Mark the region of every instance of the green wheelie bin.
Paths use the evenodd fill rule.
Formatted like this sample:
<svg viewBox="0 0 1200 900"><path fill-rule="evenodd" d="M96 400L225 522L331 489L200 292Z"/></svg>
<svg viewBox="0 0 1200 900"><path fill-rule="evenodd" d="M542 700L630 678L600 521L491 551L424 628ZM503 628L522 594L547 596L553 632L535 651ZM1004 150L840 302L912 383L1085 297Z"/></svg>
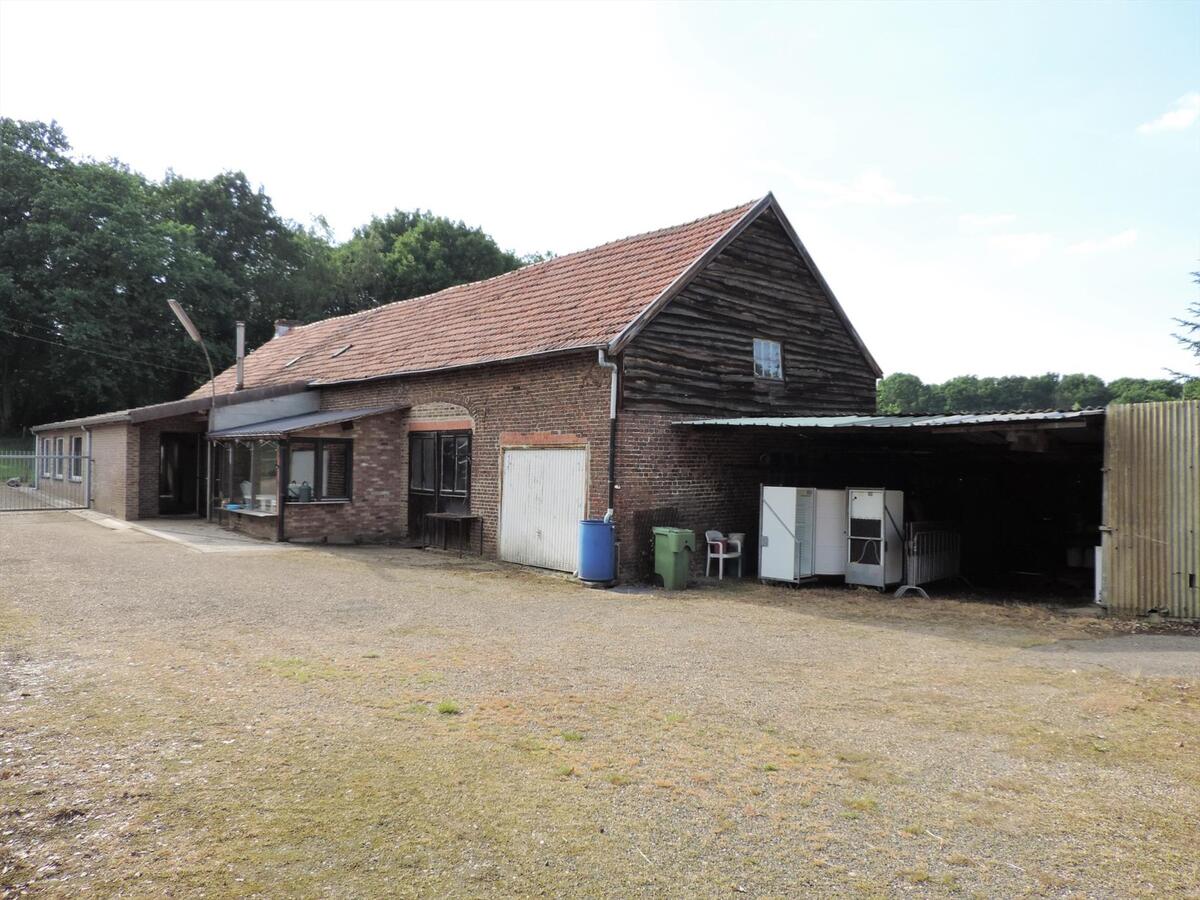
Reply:
<svg viewBox="0 0 1200 900"><path fill-rule="evenodd" d="M665 589L678 590L686 587L691 558L689 554L695 551L696 540L694 532L686 529L662 526L653 527L655 554L655 574L661 577Z"/></svg>

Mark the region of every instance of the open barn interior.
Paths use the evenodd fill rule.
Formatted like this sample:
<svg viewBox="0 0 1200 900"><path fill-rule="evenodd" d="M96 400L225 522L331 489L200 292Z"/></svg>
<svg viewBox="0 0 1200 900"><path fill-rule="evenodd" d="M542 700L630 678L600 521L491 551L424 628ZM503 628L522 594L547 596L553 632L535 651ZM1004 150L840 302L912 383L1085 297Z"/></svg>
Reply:
<svg viewBox="0 0 1200 900"><path fill-rule="evenodd" d="M876 488L903 492L904 523L933 523L960 536L960 572L974 588L1028 597L1092 600L1095 584L1095 548L1100 544L1103 480L1103 412L1089 411L1052 418L970 417L958 424L915 424L919 417L871 417L870 424L812 425L813 419L774 420L777 424L745 424L743 435L765 447L758 455L758 480L763 484L811 487L821 489ZM940 417L929 421L946 423L955 417Z"/></svg>

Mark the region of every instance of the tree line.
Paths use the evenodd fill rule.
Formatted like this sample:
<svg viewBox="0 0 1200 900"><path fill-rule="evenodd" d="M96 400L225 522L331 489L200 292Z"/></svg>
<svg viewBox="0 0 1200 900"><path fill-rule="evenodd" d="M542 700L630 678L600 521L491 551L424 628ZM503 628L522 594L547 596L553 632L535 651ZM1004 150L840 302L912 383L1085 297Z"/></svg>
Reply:
<svg viewBox="0 0 1200 900"><path fill-rule="evenodd" d="M202 354L187 338L170 313L166 298L180 299L205 337L217 369L233 362L234 322L245 320L249 347L270 339L276 318L310 322L508 272L543 256L520 256L504 249L480 229L421 210L393 212L356 228L349 240L338 243L322 219L307 227L280 217L264 189L253 187L242 172L225 172L208 179L189 179L169 172L161 181L150 180L119 161L74 158L67 137L57 124L0 118L0 436L41 422L177 399L208 378Z"/></svg>
<svg viewBox="0 0 1200 900"><path fill-rule="evenodd" d="M1200 399L1200 379L1161 379L1119 378L1106 383L1096 375L1084 374L988 377L959 376L937 384L926 384L917 376L905 373L895 373L878 382L877 409L882 414L976 412L1014 410L1074 409L1118 403L1134 403L1183 399Z"/></svg>

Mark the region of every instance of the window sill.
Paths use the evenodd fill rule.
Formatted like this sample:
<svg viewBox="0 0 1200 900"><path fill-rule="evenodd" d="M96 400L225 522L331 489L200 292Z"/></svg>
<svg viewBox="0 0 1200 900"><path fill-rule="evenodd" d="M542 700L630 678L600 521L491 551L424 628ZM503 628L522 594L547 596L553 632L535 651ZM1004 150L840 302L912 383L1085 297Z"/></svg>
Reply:
<svg viewBox="0 0 1200 900"><path fill-rule="evenodd" d="M314 506L331 505L348 504L353 501L350 499L330 499L326 500L317 500L309 501L289 500L285 501L287 506L303 507Z"/></svg>
<svg viewBox="0 0 1200 900"><path fill-rule="evenodd" d="M272 518L276 517L277 513L260 510L236 509L231 509L223 507L223 511L230 514L252 517L267 518Z"/></svg>
<svg viewBox="0 0 1200 900"><path fill-rule="evenodd" d="M78 476L72 476L68 479L74 483L81 483L83 479Z"/></svg>

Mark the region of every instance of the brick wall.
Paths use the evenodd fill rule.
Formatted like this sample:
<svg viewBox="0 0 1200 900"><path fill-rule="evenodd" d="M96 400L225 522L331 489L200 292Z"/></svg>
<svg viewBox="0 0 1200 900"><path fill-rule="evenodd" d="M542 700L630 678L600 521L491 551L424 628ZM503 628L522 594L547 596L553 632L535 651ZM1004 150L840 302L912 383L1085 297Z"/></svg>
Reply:
<svg viewBox="0 0 1200 900"><path fill-rule="evenodd" d="M702 574L705 558L703 534L708 529L746 533L744 572L754 572L757 546L759 488L768 474L760 459L767 453L794 449L794 437L750 434L740 430L706 431L670 425L681 418L678 414L622 411L619 417L617 468L617 534L621 544L621 578L647 580L652 572L652 526L665 525L688 528L696 532L697 548L692 560L692 572Z"/></svg>
<svg viewBox="0 0 1200 900"><path fill-rule="evenodd" d="M351 484L352 499L348 502L288 503L285 510L285 535L288 540L378 541L403 537L407 534L407 414L398 412L358 420L345 427L336 425L292 435L292 439L315 438L349 439L353 440Z"/></svg>
<svg viewBox="0 0 1200 900"><path fill-rule="evenodd" d="M537 435L539 442L565 441L589 448L588 514L601 516L607 506L607 467L609 372L597 365L594 353L590 352L326 389L322 391L322 408L346 408L394 404L411 406L448 403L464 407L474 420L472 446L471 511L483 517L485 555L496 555L502 446L527 445L529 435ZM317 536L321 532L364 537L407 534L408 520L407 486L408 466L407 414L384 422L385 418L361 420L355 427L354 502L338 507L287 507L287 536Z"/></svg>
<svg viewBox="0 0 1200 900"><path fill-rule="evenodd" d="M92 486L93 508L103 513L120 518L129 518L126 503L127 491L127 477L130 473L127 467L127 450L129 438L129 427L123 423L92 427Z"/></svg>
<svg viewBox="0 0 1200 900"><path fill-rule="evenodd" d="M485 555L496 556L502 447L580 445L589 448L588 515L600 517L607 507L608 415L609 371L599 368L593 355L581 355L322 390L322 408L450 403L463 407L473 418L471 509L484 518ZM619 419L615 510L623 579L644 579L650 576L653 524L667 524L692 528L700 539L706 529L747 532L746 571L755 569L759 487L768 477L760 461L765 452L794 450L794 440L787 435L766 436L671 427L679 414L622 410ZM349 538L374 540L406 536L408 520L408 412L358 420L348 432L335 425L311 435L354 438L354 502L347 504L288 505L285 531L289 539ZM703 571L703 544L693 558L693 571Z"/></svg>

